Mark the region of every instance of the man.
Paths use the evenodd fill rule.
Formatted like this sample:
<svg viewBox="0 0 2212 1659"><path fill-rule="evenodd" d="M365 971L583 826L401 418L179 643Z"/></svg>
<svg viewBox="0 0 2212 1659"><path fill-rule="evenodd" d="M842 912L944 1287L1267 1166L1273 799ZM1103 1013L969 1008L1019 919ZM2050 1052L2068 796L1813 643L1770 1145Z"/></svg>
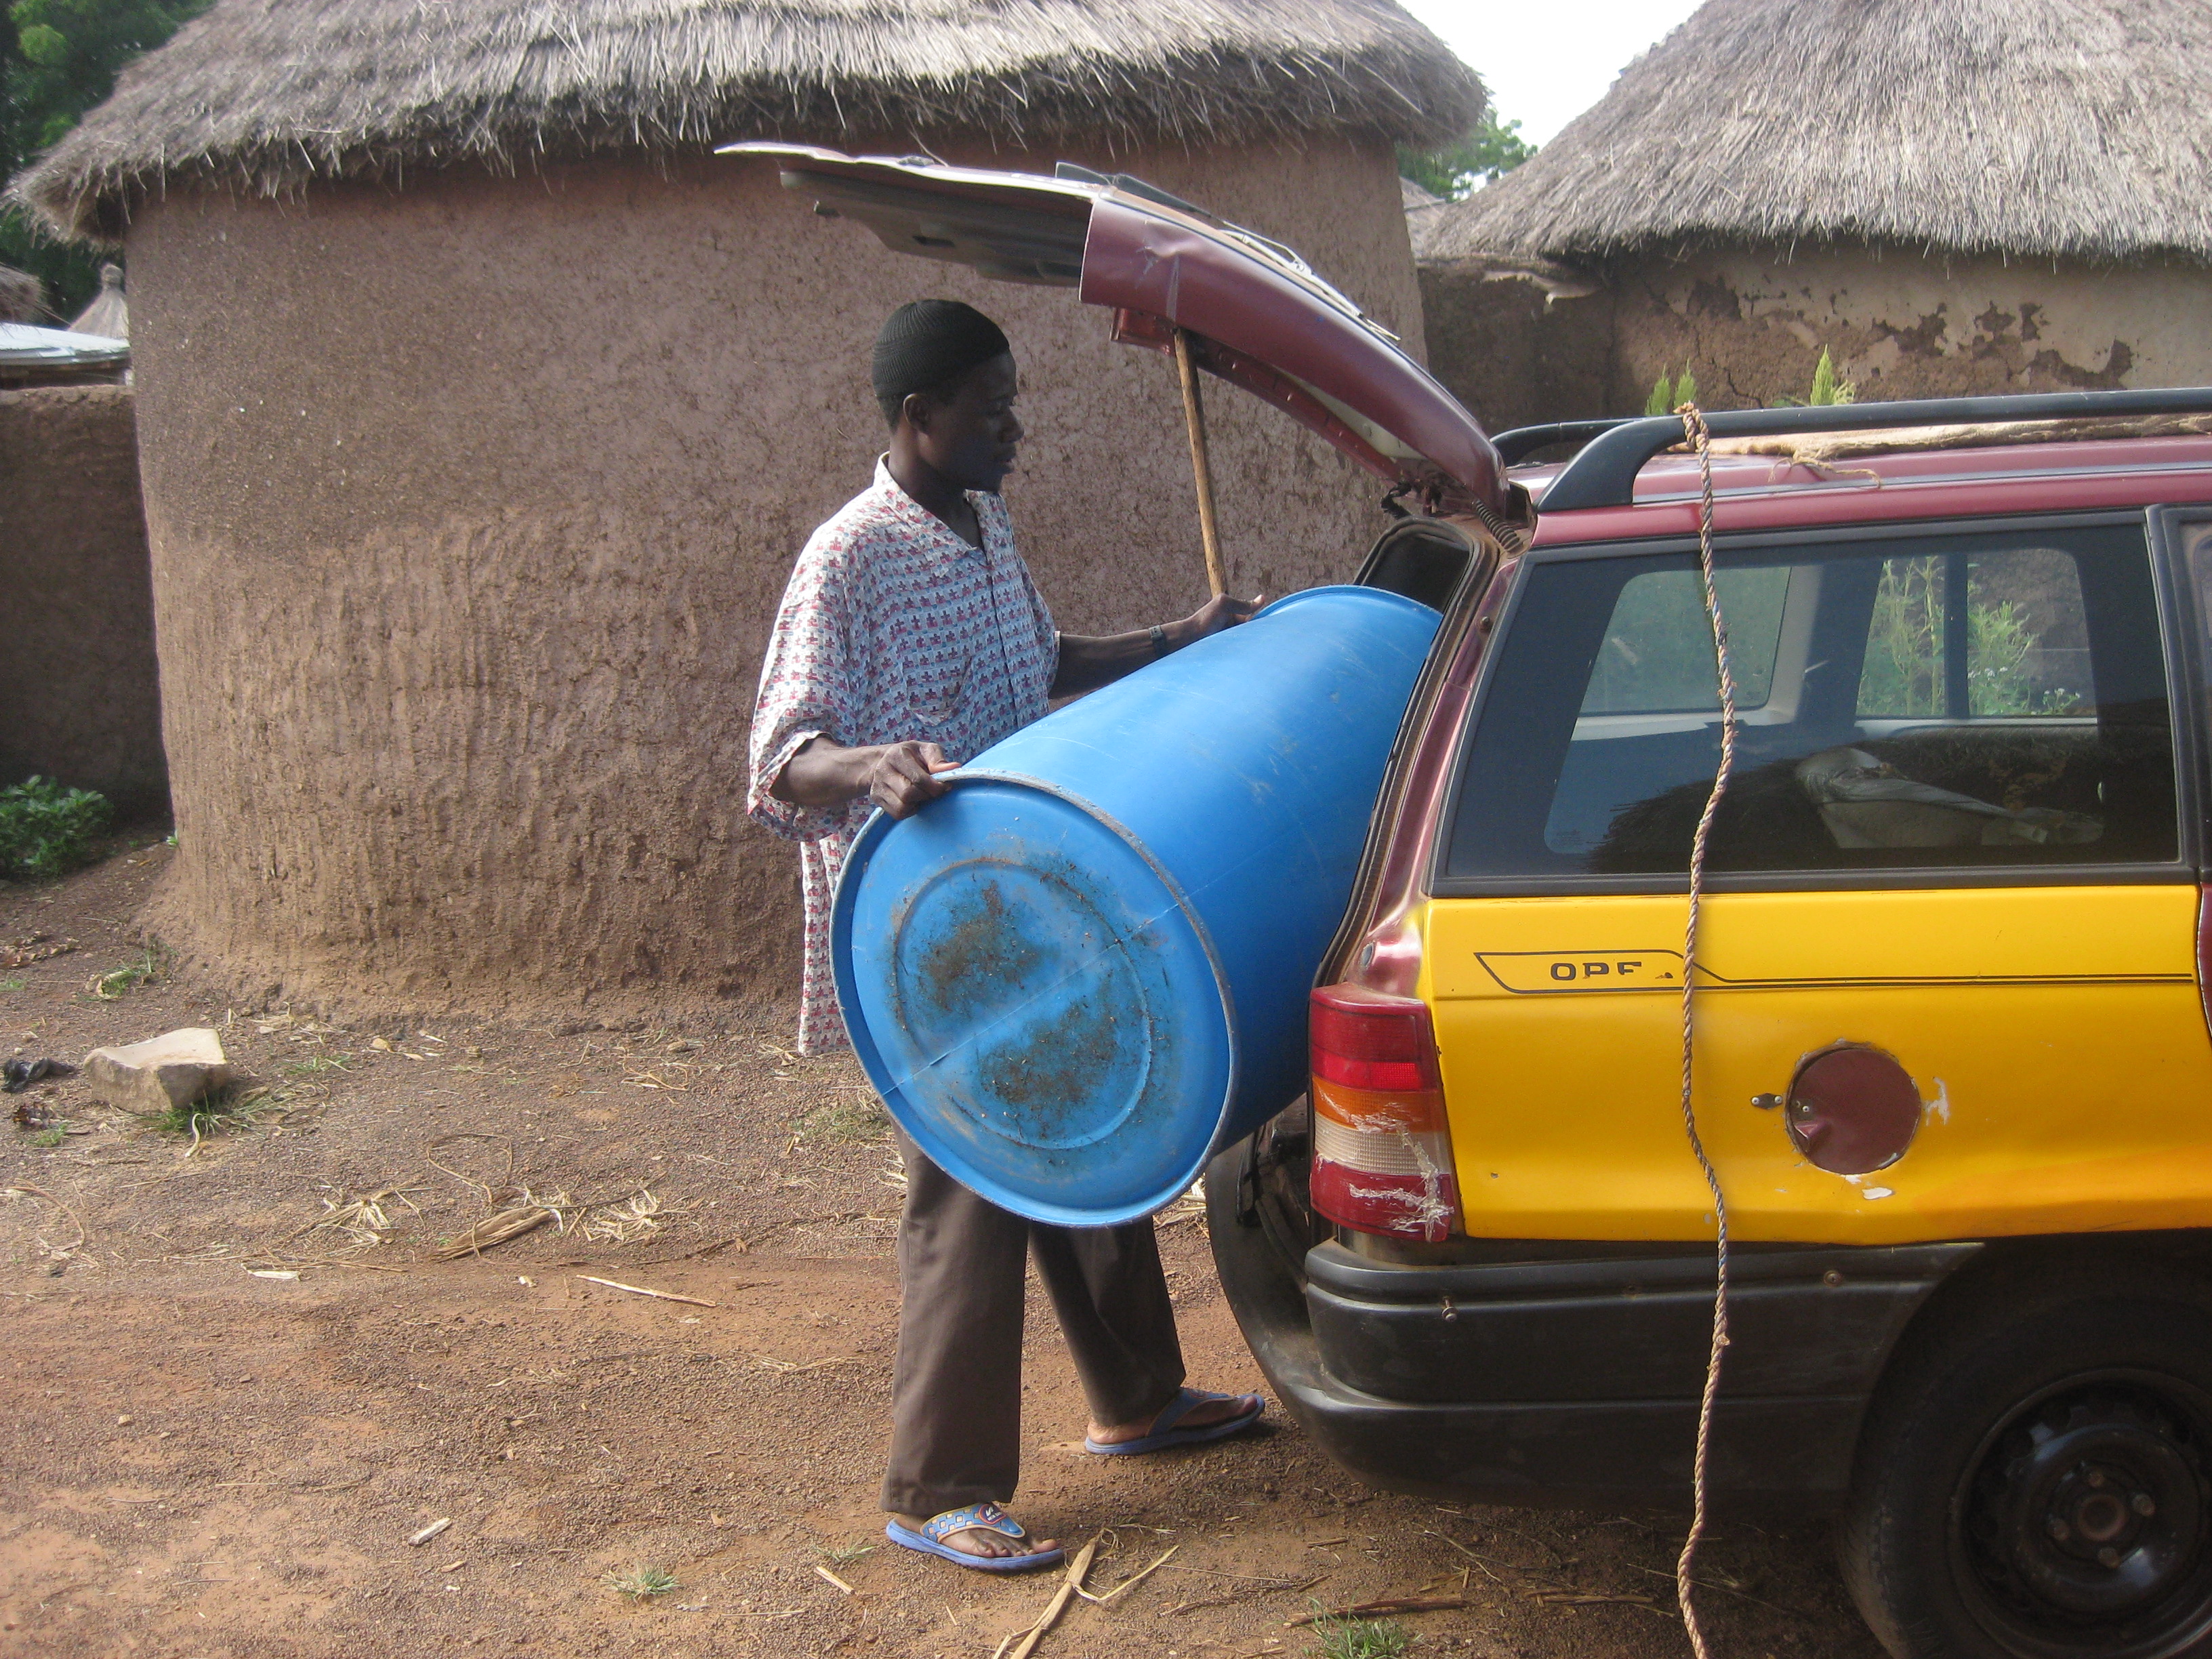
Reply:
<svg viewBox="0 0 2212 1659"><path fill-rule="evenodd" d="M816 531L799 558L775 621L754 716L748 811L763 825L800 842L805 927L800 1051L818 1054L845 1043L829 957L831 900L842 860L872 807L903 818L945 793L939 776L1044 714L1049 698L1092 690L1249 616L1258 604L1218 597L1188 618L1102 638L1058 634L1014 544L1001 487L1023 437L1012 347L995 325L965 304L927 300L902 307L884 324L873 349L872 384L892 433L872 485ZM1062 1559L1057 1543L1033 1539L1004 1510L1019 1473L1019 1378L1026 1253L1032 1249L1076 1361L1092 1415L1086 1444L1099 1455L1127 1455L1224 1437L1257 1420L1263 1401L1189 1390L1150 1219L1114 1229L1071 1230L1031 1224L990 1204L951 1180L900 1133L908 1184L899 1244L902 1298L890 1457L882 1496L894 1542L986 1571L1027 1571Z"/></svg>

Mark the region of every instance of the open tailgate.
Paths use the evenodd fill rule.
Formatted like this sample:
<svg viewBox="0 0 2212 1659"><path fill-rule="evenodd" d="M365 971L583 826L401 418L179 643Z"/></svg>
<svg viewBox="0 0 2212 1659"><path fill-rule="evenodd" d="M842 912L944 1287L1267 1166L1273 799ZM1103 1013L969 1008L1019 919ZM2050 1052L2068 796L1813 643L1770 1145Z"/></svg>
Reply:
<svg viewBox="0 0 2212 1659"><path fill-rule="evenodd" d="M1112 310L1115 338L1171 351L1175 329L1184 330L1199 366L1266 399L1384 479L1426 488L1435 505L1470 505L1503 518L1511 512L1500 458L1477 422L1394 338L1287 249L1127 176L1107 177L1063 163L1055 177L946 166L925 158L857 157L808 147L751 143L726 146L718 154L759 155L777 162L785 187L813 198L817 212L858 220L895 251L967 265L994 279L1079 288L1082 301Z"/></svg>

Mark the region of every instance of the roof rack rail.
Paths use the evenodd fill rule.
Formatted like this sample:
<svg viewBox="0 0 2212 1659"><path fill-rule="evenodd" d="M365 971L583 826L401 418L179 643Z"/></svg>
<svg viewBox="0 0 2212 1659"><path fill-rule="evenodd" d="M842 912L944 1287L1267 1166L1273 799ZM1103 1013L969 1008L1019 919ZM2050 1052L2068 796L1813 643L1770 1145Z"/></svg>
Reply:
<svg viewBox="0 0 2212 1659"><path fill-rule="evenodd" d="M1942 425L2163 414L2212 413L2212 386L1966 398L1826 406L1711 411L1705 416L1714 439ZM1595 435L1542 493L1538 507L1545 513L1632 504L1636 480L1644 463L1684 439L1680 419L1669 416L1623 421Z"/></svg>
<svg viewBox="0 0 2212 1659"><path fill-rule="evenodd" d="M1492 439L1503 465L1511 465L1543 449L1565 442L1587 442L1605 432L1638 418L1632 416L1567 421L1512 428Z"/></svg>

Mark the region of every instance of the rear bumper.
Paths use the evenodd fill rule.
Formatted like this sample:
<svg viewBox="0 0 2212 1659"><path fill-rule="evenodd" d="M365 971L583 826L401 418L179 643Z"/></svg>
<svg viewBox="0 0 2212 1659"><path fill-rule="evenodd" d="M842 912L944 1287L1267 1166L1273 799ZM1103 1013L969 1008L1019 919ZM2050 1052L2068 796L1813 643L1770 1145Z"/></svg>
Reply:
<svg viewBox="0 0 2212 1659"><path fill-rule="evenodd" d="M1425 1268L1380 1268L1328 1243L1295 1260L1280 1229L1239 1222L1243 1145L1220 1153L1208 1171L1209 1219L1219 1276L1250 1348L1287 1408L1336 1460L1375 1486L1473 1500L1531 1505L1686 1504L1698 1404L1711 1331L1711 1255L1675 1254L1572 1260L1569 1245L1553 1258ZM1938 1281L1979 1248L1971 1243L1884 1250L1764 1251L1737 1255L1733 1338L1716 1415L1709 1475L1714 1496L1736 1510L1804 1504L1844 1491L1864 1407L1899 1334Z"/></svg>

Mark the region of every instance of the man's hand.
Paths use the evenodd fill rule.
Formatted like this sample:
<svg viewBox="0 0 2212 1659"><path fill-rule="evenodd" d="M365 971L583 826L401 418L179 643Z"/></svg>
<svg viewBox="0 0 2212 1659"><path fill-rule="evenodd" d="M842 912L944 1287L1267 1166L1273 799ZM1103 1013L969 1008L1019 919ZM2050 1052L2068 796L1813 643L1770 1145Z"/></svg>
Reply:
<svg viewBox="0 0 2212 1659"><path fill-rule="evenodd" d="M946 793L948 786L939 781L934 775L957 769L936 744L910 741L884 745L864 752L875 757L866 775L866 791L872 801L896 819L907 818L925 805Z"/></svg>
<svg viewBox="0 0 2212 1659"><path fill-rule="evenodd" d="M1257 596L1248 601L1225 594L1215 596L1197 611L1169 629L1171 638L1178 647L1246 621L1264 605L1264 595Z"/></svg>
<svg viewBox="0 0 2212 1659"><path fill-rule="evenodd" d="M1262 605L1263 597L1256 596L1249 601L1220 594L1188 617L1159 625L1158 630L1145 629L1105 636L1060 635L1059 661L1049 694L1055 697L1079 695L1110 683L1198 640L1246 621Z"/></svg>
<svg viewBox="0 0 2212 1659"><path fill-rule="evenodd" d="M804 806L823 808L842 806L857 797L866 796L896 818L905 818L947 791L936 775L957 769L936 744L914 741L847 749L817 736L794 753L769 789L774 797Z"/></svg>

